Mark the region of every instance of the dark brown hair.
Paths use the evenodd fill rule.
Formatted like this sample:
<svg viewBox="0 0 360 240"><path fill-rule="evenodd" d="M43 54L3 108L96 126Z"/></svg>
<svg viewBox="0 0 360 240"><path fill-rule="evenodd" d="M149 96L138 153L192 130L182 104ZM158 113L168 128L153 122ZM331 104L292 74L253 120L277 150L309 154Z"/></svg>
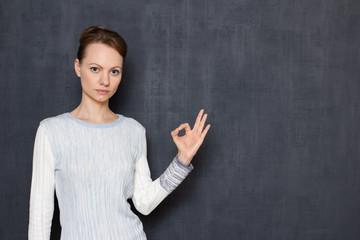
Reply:
<svg viewBox="0 0 360 240"><path fill-rule="evenodd" d="M80 36L79 41L79 46L77 54L77 58L81 62L85 55L86 48L89 44L94 43L102 43L107 45L113 48L122 56L124 61L127 53L127 46L125 40L116 32L112 30L108 29L103 26L97 25L99 26L92 26L84 30Z"/></svg>

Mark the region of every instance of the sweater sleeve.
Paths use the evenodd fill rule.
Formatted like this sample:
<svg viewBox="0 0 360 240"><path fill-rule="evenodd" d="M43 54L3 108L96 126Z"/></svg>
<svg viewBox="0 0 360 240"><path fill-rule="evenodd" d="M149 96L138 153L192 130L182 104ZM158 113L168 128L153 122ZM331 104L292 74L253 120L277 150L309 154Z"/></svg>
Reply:
<svg viewBox="0 0 360 240"><path fill-rule="evenodd" d="M150 171L147 159L146 139L144 137L141 155L137 162L135 167L134 184L134 193L132 199L135 207L138 211L144 215L148 215L180 184L191 171L194 167L192 165L188 166L183 165L180 160L176 156L174 159L166 170L159 178L154 181L153 182L150 175Z"/></svg>
<svg viewBox="0 0 360 240"><path fill-rule="evenodd" d="M30 198L29 223L28 236L28 240L46 240L50 239L50 235L54 206L54 173L55 169L54 164L55 162L53 153L48 139L42 126L40 125L37 131L34 147L33 158L33 167L31 187Z"/></svg>

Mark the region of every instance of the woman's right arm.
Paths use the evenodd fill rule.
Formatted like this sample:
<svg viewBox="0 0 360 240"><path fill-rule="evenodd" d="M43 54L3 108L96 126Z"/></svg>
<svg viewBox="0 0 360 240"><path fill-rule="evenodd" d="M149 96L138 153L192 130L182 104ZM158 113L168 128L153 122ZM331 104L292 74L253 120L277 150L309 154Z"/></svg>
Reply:
<svg viewBox="0 0 360 240"><path fill-rule="evenodd" d="M55 164L54 155L48 138L42 126L40 125L37 131L34 147L33 158L33 164L30 201L28 239L31 240L49 240L54 207L54 188L55 190L54 180Z"/></svg>

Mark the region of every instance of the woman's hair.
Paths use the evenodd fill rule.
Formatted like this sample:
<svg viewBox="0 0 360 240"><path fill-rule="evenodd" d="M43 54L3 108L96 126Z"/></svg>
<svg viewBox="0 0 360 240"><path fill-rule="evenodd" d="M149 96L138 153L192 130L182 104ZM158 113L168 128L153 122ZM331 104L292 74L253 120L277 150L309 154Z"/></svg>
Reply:
<svg viewBox="0 0 360 240"><path fill-rule="evenodd" d="M81 62L85 55L86 48L89 44L94 43L102 43L107 45L115 49L122 57L123 57L124 61L127 53L127 46L125 40L116 32L99 25L100 26L92 26L84 30L79 39L79 46L77 54L77 59Z"/></svg>

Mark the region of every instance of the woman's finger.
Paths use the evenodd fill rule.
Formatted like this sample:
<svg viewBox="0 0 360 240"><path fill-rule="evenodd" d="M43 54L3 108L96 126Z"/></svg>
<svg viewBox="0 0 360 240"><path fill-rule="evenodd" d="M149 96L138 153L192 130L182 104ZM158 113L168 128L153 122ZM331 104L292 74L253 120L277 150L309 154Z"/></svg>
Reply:
<svg viewBox="0 0 360 240"><path fill-rule="evenodd" d="M171 134L173 137L178 135L179 131L179 128L177 128L171 132Z"/></svg>
<svg viewBox="0 0 360 240"><path fill-rule="evenodd" d="M203 114L205 115L202 117L202 119L199 124L198 131L200 133L202 133L207 117L207 114Z"/></svg>
<svg viewBox="0 0 360 240"><path fill-rule="evenodd" d="M197 129L201 120L202 116L204 112L204 109L201 109L200 112L199 112L194 125L193 129Z"/></svg>
<svg viewBox="0 0 360 240"><path fill-rule="evenodd" d="M182 124L178 127L178 131L182 131L180 130L185 129L185 131L190 131L191 129L189 124L188 123L184 123Z"/></svg>
<svg viewBox="0 0 360 240"><path fill-rule="evenodd" d="M201 138L204 139L207 134L207 133L211 126L209 123L201 134Z"/></svg>

